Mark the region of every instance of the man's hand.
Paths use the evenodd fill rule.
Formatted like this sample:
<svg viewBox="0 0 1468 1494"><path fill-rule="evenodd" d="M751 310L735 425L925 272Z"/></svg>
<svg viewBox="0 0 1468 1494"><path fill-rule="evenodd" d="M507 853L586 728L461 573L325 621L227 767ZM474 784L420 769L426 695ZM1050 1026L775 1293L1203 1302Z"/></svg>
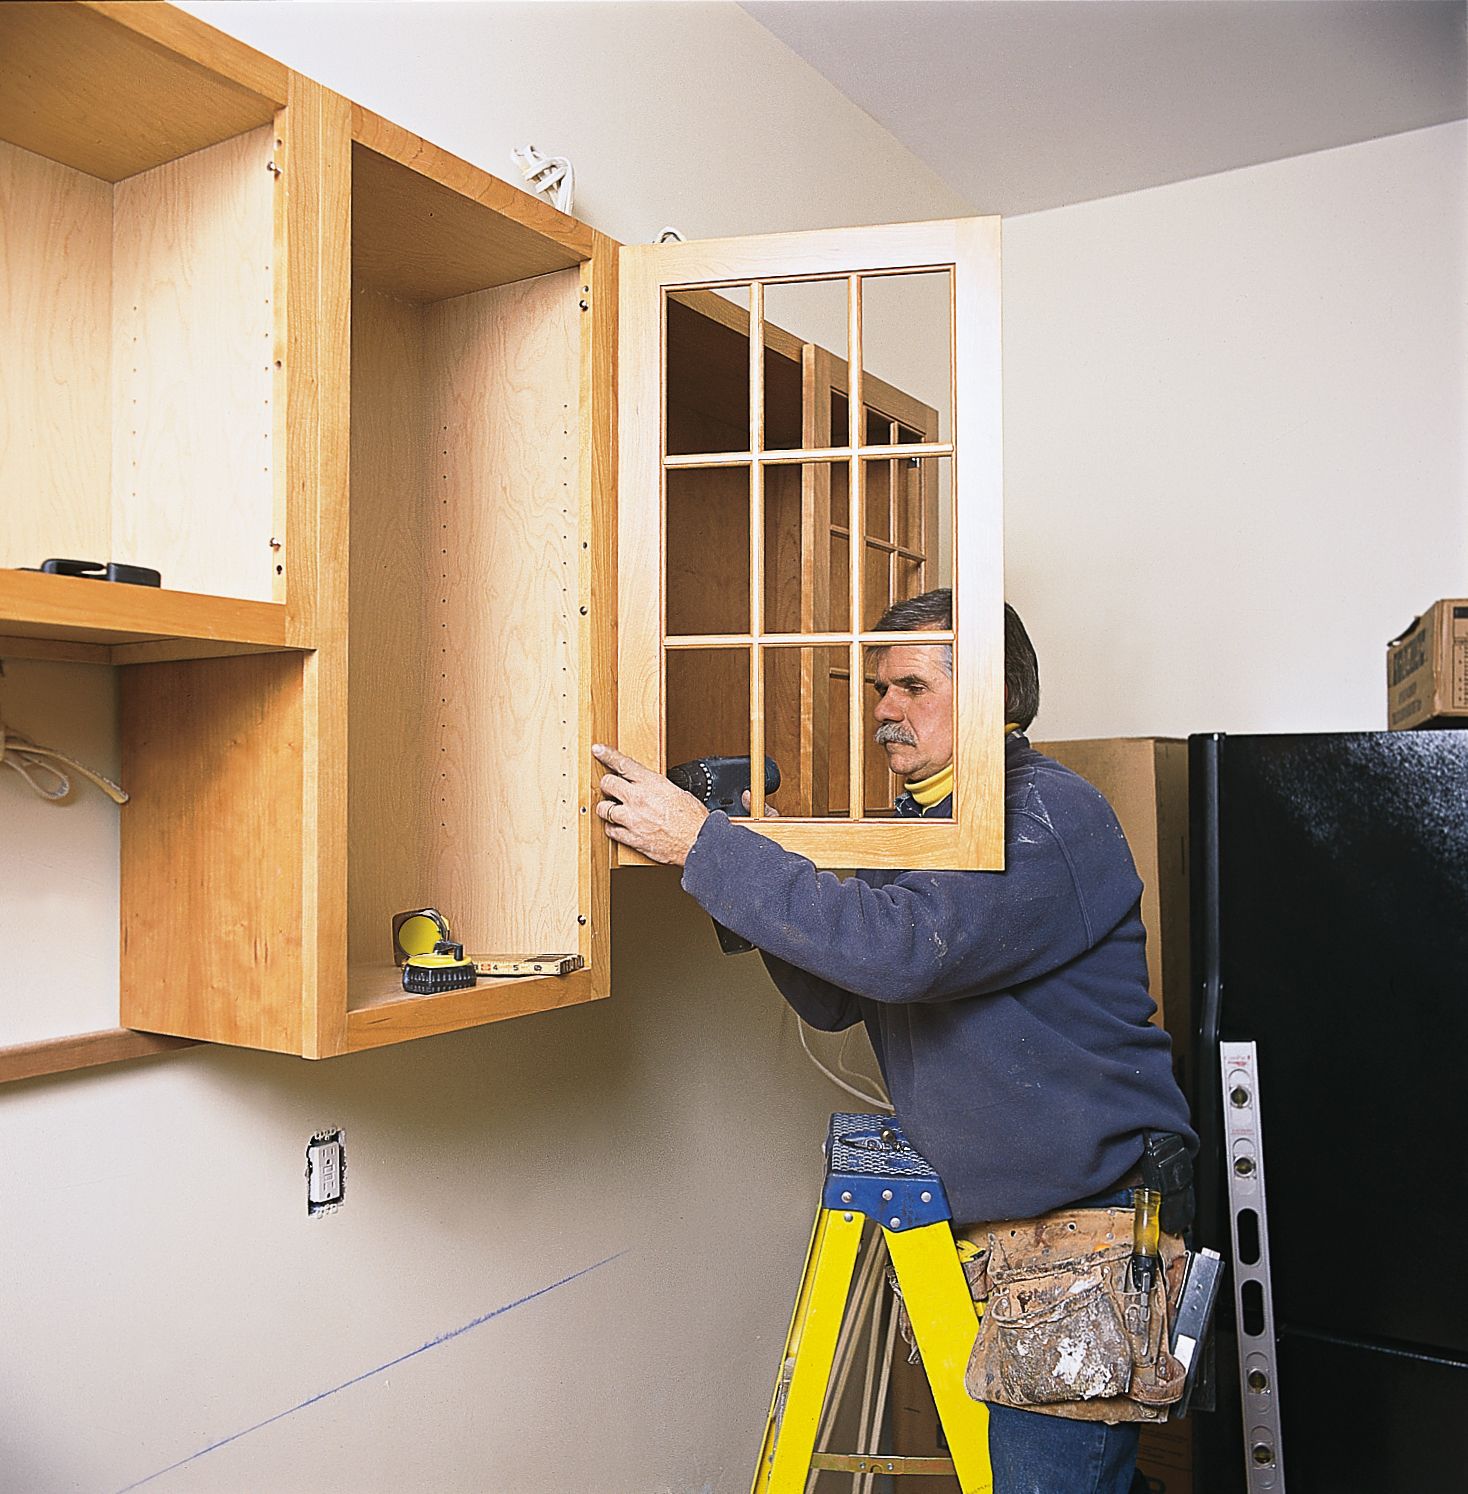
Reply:
<svg viewBox="0 0 1468 1494"><path fill-rule="evenodd" d="M752 799L751 790L746 790L742 793L741 800L746 815L750 814ZM766 818L779 818L781 813L766 801L763 813Z"/></svg>
<svg viewBox="0 0 1468 1494"><path fill-rule="evenodd" d="M596 810L610 838L662 863L682 866L709 813L698 800L643 764L602 744L594 744L592 750L599 763L611 770L599 782L603 797Z"/></svg>

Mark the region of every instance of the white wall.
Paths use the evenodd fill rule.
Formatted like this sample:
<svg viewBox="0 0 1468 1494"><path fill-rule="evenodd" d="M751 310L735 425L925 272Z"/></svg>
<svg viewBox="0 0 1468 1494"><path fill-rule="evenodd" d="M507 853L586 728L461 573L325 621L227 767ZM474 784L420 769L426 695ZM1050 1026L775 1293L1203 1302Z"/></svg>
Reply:
<svg viewBox="0 0 1468 1494"><path fill-rule="evenodd" d="M1369 730L1385 728L1384 645L1437 597L1468 595L1468 474L1465 470L1465 241L1468 126L1458 123L1013 220L1005 228L1006 584L1033 632L1042 667L1042 731L1047 738L1229 731Z"/></svg>
<svg viewBox="0 0 1468 1494"><path fill-rule="evenodd" d="M721 959L706 921L664 872L615 876L613 1000L326 1064L210 1050L0 1090L0 1490L117 1489L190 1458L146 1487L163 1491L485 1490L513 1494L727 1491L746 1487L817 1189L825 1112L848 1103L804 1064L792 1023L750 959ZM1379 725L1380 643L1421 604L1462 584L1462 127L1452 127L1012 222L1006 238L1010 580L1042 649L1046 735ZM624 239L646 239L670 221L691 235L946 215L962 205L875 127L732 6L198 6L209 18L493 170L525 138L577 160L583 216ZM307 1135L330 1124L348 1131L348 1203L337 1217L307 1221L301 1172ZM300 1403L591 1266L588 1273L313 1405ZM111 917L106 896L84 894L70 913L79 926ZM1300 647L1321 667L1312 693L1287 658ZM0 774L0 835L22 787ZM1179 620L1177 602L1200 598L1210 611L1197 625Z"/></svg>
<svg viewBox="0 0 1468 1494"><path fill-rule="evenodd" d="M249 0L190 0L182 7L506 180L519 180L509 152L527 141L549 154L569 156L577 169L576 216L627 243L650 242L668 224L693 238L932 217L968 211L961 199L892 137L733 3L581 3L403 3L253 3Z"/></svg>

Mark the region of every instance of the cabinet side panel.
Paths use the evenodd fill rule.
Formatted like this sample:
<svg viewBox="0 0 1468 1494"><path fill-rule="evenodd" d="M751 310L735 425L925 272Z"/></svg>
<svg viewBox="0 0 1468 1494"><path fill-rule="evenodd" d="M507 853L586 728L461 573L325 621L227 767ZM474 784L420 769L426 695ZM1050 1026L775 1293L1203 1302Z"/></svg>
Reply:
<svg viewBox="0 0 1468 1494"><path fill-rule="evenodd" d="M580 272L566 271L427 307L425 364L428 404L430 573L445 583L430 594L432 642L425 659L430 685L438 685L433 715L434 885L467 948L531 951L577 949L580 670Z"/></svg>
<svg viewBox="0 0 1468 1494"><path fill-rule="evenodd" d="M348 919L349 567L351 239L349 102L292 72L289 105L279 121L288 150L286 211L277 213L277 245L284 243L286 335L285 427L277 423L277 474L277 514L283 499L288 569L286 601L289 626L316 647L302 669L304 698L302 875L305 904L304 1054L313 1058L341 1051L345 1042ZM277 303L275 320L279 337L282 305Z"/></svg>
<svg viewBox="0 0 1468 1494"><path fill-rule="evenodd" d="M158 568L167 588L269 601L274 596L271 542L275 517L272 466L274 179L271 169L274 129L266 126L121 182L115 187L113 327L114 344L113 559Z"/></svg>
<svg viewBox="0 0 1468 1494"><path fill-rule="evenodd" d="M430 526L426 517L427 424L422 381L423 309L373 292L358 292L353 298L351 334L351 494L348 680L348 946L351 963L391 962L391 915L396 911L436 903L443 895L430 880L430 849L438 827L430 797L432 725L425 660L429 655L429 589L440 573L429 568Z"/></svg>
<svg viewBox="0 0 1468 1494"><path fill-rule="evenodd" d="M139 1029L294 1053L301 1045L301 830L302 656L269 655L134 666L124 672L121 690L122 767L131 799L121 814L121 1010L123 1024Z"/></svg>
<svg viewBox="0 0 1468 1494"><path fill-rule="evenodd" d="M105 560L110 554L109 472L110 342L112 189L105 183L0 141L0 262L5 267L0 299L0 488L7 506L0 530L0 566L35 566L50 555Z"/></svg>

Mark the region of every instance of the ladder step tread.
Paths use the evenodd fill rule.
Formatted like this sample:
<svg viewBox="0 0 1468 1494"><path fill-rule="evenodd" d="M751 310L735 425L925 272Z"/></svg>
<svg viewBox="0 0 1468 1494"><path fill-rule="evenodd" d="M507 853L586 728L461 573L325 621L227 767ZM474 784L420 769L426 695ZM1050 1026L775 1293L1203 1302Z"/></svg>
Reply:
<svg viewBox="0 0 1468 1494"><path fill-rule="evenodd" d="M911 1457L817 1453L811 1457L811 1470L844 1472L857 1474L868 1473L888 1474L893 1476L914 1475L955 1474L955 1467L951 1458L937 1457Z"/></svg>

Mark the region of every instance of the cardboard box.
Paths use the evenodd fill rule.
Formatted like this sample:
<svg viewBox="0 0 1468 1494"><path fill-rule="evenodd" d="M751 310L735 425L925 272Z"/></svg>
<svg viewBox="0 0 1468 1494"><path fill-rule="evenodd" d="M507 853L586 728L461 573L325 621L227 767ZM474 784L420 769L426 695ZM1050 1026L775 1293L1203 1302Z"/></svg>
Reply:
<svg viewBox="0 0 1468 1494"><path fill-rule="evenodd" d="M1393 731L1434 724L1463 725L1468 717L1468 599L1447 599L1438 601L1387 647L1388 726Z"/></svg>
<svg viewBox="0 0 1468 1494"><path fill-rule="evenodd" d="M1138 1471L1145 1477L1148 1494L1193 1494L1193 1421L1190 1417L1176 1422L1148 1424L1141 1427L1137 1464Z"/></svg>
<svg viewBox="0 0 1468 1494"><path fill-rule="evenodd" d="M1116 738L1034 743L1037 750L1052 757L1094 785L1110 802L1129 844L1143 887L1141 915L1146 932L1149 989L1159 1009L1155 1021L1169 1032L1173 1046L1174 1069L1185 1093L1191 1093L1190 904L1188 873L1188 753L1186 740L1167 738Z"/></svg>
<svg viewBox="0 0 1468 1494"><path fill-rule="evenodd" d="M909 1363L907 1345L899 1338L894 1345L889 1390L889 1411L893 1453L906 1457L947 1457L951 1455L923 1366ZM911 1474L892 1481L899 1494L961 1494L957 1478L951 1474Z"/></svg>

